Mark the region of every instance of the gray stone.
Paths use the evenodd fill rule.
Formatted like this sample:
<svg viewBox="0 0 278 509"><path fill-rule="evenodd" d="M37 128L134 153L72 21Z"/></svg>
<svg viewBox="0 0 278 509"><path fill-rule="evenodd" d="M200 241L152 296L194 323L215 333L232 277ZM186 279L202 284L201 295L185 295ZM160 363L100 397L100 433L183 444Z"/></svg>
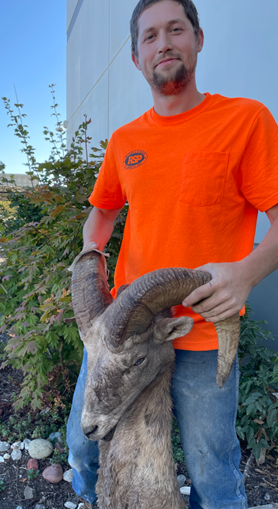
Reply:
<svg viewBox="0 0 278 509"><path fill-rule="evenodd" d="M8 442L0 441L0 452L5 452L10 448L10 444Z"/></svg>
<svg viewBox="0 0 278 509"><path fill-rule="evenodd" d="M67 509L74 509L78 506L77 505L69 501L68 501L64 504Z"/></svg>
<svg viewBox="0 0 278 509"><path fill-rule="evenodd" d="M73 478L73 473L72 469L65 471L63 475L63 480L68 482L71 483Z"/></svg>
<svg viewBox="0 0 278 509"><path fill-rule="evenodd" d="M85 509L85 505L82 501L78 506L78 508L76 509Z"/></svg>
<svg viewBox="0 0 278 509"><path fill-rule="evenodd" d="M6 460L10 459L11 456L9 455L11 454L5 453L3 457L5 461Z"/></svg>
<svg viewBox="0 0 278 509"><path fill-rule="evenodd" d="M267 492L264 497L264 498L266 501L270 501L271 498L269 494Z"/></svg>
<svg viewBox="0 0 278 509"><path fill-rule="evenodd" d="M27 486L26 486L24 490L24 498L26 499L30 499L34 498L34 491L31 487Z"/></svg>
<svg viewBox="0 0 278 509"><path fill-rule="evenodd" d="M185 487L181 487L180 490L181 494L186 495L190 495L191 488L187 486L183 486Z"/></svg>
<svg viewBox="0 0 278 509"><path fill-rule="evenodd" d="M177 475L177 481L180 489L183 486L186 480L186 477L183 475L179 475L178 477Z"/></svg>
<svg viewBox="0 0 278 509"><path fill-rule="evenodd" d="M28 448L29 455L33 458L38 459L44 459L51 455L53 451L53 447L51 443L49 441L42 439L36 439L32 441L31 441Z"/></svg>
<svg viewBox="0 0 278 509"><path fill-rule="evenodd" d="M262 446L261 451L259 459L256 460L257 465L261 465L264 464L265 460L266 454L267 449L263 447Z"/></svg>
<svg viewBox="0 0 278 509"><path fill-rule="evenodd" d="M21 447L22 443L21 441L16 441L18 442L13 443L11 446L13 450L17 450L23 448Z"/></svg>
<svg viewBox="0 0 278 509"><path fill-rule="evenodd" d="M278 509L278 503L274 503L272 504L265 505L263 506L259 506L259 509ZM247 508L250 509L258 509L258 506L254 506L256 507Z"/></svg>
<svg viewBox="0 0 278 509"><path fill-rule="evenodd" d="M47 414L50 410L50 409L51 408L47 407L41 411L40 412L41 415L43 415Z"/></svg>
<svg viewBox="0 0 278 509"><path fill-rule="evenodd" d="M45 506L41 504L36 504L34 509L45 509Z"/></svg>
<svg viewBox="0 0 278 509"><path fill-rule="evenodd" d="M23 509L22 506L17 506L16 509Z"/></svg>
<svg viewBox="0 0 278 509"><path fill-rule="evenodd" d="M0 457L0 463L4 463L5 462L3 457L1 455Z"/></svg>
<svg viewBox="0 0 278 509"><path fill-rule="evenodd" d="M29 445L31 441L30 439L25 439L23 442L25 450L28 450Z"/></svg>
<svg viewBox="0 0 278 509"><path fill-rule="evenodd" d="M60 432L55 432L57 433L51 433L48 438L50 440L57 441L57 439L60 443L62 441L62 437Z"/></svg>
<svg viewBox="0 0 278 509"><path fill-rule="evenodd" d="M17 461L21 459L22 455L22 453L20 449L14 449L11 454L12 459L15 461Z"/></svg>

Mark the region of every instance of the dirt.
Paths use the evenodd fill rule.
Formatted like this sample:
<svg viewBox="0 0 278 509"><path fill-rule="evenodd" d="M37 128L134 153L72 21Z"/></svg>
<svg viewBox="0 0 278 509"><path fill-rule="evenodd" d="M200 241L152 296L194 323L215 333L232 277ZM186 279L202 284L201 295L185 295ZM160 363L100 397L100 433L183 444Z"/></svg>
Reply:
<svg viewBox="0 0 278 509"><path fill-rule="evenodd" d="M37 503L48 509L62 509L68 500L76 504L81 502L80 497L75 494L70 483L62 481L56 484L51 484L42 478L42 471L51 464L48 460L39 462L39 475L29 480L27 478L27 462L30 457L25 450L20 461L10 459L0 464L0 480L4 481L5 489L0 492L0 509L15 509L20 506L24 509L33 509ZM278 502L278 465L272 454L268 454L265 463L259 466L253 460L245 485L248 501L248 507L260 506ZM0 422L4 422L13 414L12 401L15 395L19 392L22 375L20 371L16 371L9 366L0 371ZM250 451L245 449L242 443L242 458L240 466L242 473L250 456ZM185 485L190 485L190 480L184 465L178 465L177 474L183 474L187 477ZM34 492L33 498L25 501L24 492L26 486L33 488ZM188 508L188 497L183 497ZM17 414L18 419L23 418ZM0 436L0 441L5 439ZM64 470L71 468L67 466Z"/></svg>

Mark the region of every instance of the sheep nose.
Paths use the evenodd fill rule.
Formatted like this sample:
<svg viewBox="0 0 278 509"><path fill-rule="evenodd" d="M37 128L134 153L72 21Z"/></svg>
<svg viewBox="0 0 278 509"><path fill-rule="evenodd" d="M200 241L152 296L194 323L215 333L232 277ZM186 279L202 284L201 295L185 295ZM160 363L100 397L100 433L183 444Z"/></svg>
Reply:
<svg viewBox="0 0 278 509"><path fill-rule="evenodd" d="M97 425L95 426L88 431L85 435L87 438L90 438L91 435L97 431L98 427Z"/></svg>

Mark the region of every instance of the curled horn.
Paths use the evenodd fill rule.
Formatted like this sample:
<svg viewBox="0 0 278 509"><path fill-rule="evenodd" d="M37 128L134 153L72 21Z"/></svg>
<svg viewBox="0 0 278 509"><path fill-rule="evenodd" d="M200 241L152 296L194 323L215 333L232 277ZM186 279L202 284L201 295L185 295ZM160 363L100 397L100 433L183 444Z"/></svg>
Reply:
<svg viewBox="0 0 278 509"><path fill-rule="evenodd" d="M111 303L113 299L109 291L106 274L106 262L104 256L100 253L96 251L90 251L82 255L73 265L73 270L71 288L73 308L80 335L85 335L95 317L101 315L104 311Z"/></svg>
<svg viewBox="0 0 278 509"><path fill-rule="evenodd" d="M236 314L226 319L218 322L215 325L217 333L219 342L218 352L217 373L216 377L217 385L220 387L222 387L231 370L236 354L238 346L240 334L240 321L239 314Z"/></svg>
<svg viewBox="0 0 278 509"><path fill-rule="evenodd" d="M160 269L144 275L135 281L120 295L115 304L110 309L107 317L109 332L109 347L117 348L132 335L143 333L147 330L156 314L168 308L178 305L195 289L211 280L211 275L205 272L180 268L173 268L169 269ZM235 357L239 338L239 317L236 315L231 318L218 323L216 328L219 341L219 357L217 373L217 383L220 388L229 374Z"/></svg>

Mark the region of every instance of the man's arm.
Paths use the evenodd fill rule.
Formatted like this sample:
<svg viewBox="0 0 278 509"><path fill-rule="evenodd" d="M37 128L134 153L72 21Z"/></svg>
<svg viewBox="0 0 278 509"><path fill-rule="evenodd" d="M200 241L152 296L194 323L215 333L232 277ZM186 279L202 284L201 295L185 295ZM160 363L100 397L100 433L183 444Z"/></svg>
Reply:
<svg viewBox="0 0 278 509"><path fill-rule="evenodd" d="M186 299L183 303L184 306L191 306L193 311L200 314L209 322L215 323L228 317L240 311L245 303L252 288L257 284L265 277L278 268L278 204L266 212L271 224L270 228L260 245L241 261L233 263L210 263L197 268L211 273L213 279L207 284L193 291Z"/></svg>
<svg viewBox="0 0 278 509"><path fill-rule="evenodd" d="M97 248L102 251L106 244L109 240L112 234L114 226L114 223L121 209L100 209L95 206L90 213L86 222L83 228L83 252L88 247L90 247L89 244L94 243Z"/></svg>

